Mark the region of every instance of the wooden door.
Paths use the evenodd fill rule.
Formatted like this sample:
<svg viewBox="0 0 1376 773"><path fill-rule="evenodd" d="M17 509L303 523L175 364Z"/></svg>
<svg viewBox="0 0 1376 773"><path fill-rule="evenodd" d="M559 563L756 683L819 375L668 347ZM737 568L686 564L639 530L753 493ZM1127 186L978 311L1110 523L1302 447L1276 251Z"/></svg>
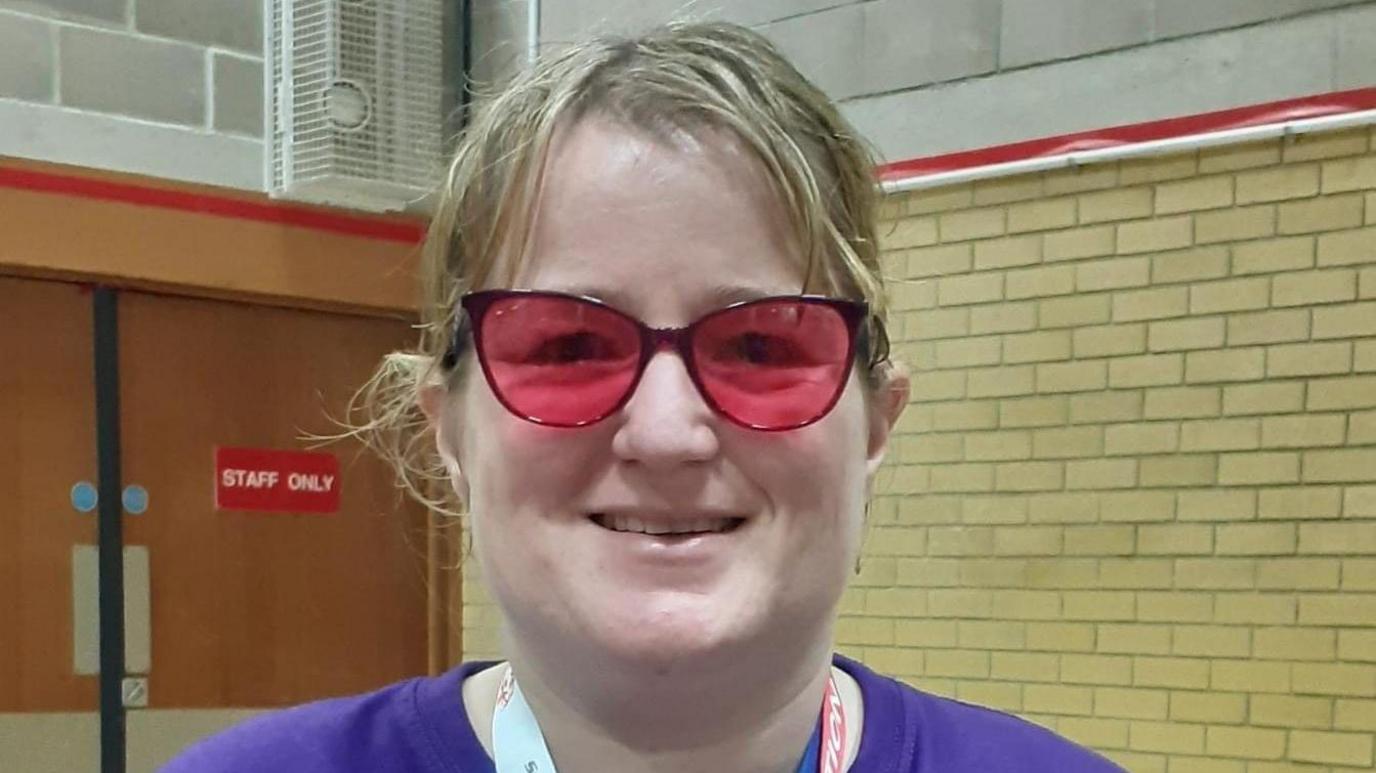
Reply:
<svg viewBox="0 0 1376 773"><path fill-rule="evenodd" d="M95 675L78 675L74 667L73 616L73 546L96 543L96 515L74 510L71 494L74 484L96 482L91 294L77 285L0 276L0 770L41 770L67 764L86 764L96 758L98 682Z"/></svg>
<svg viewBox="0 0 1376 773"><path fill-rule="evenodd" d="M70 492L76 483L96 481L90 294L75 285L0 276L0 654L0 712L94 711L97 697L97 680L73 673L71 561L73 545L95 543L96 518L73 509Z"/></svg>
<svg viewBox="0 0 1376 773"><path fill-rule="evenodd" d="M147 556L148 605L130 599L126 575L126 623L151 631L148 707L128 711L128 770L149 773L186 744L259 710L372 689L426 671L447 612L433 602L427 632L427 590L436 601L447 589L426 576L437 568L433 531L427 534L425 513L401 498L389 470L352 441L320 449L339 455L342 484L340 512L327 515L216 512L213 497L213 458L216 445L301 450L303 433L326 433L383 353L404 345L413 335L406 322L126 292L119 295L122 481L148 490L148 511L124 516L125 548ZM95 645L91 589L73 579L79 553L89 560L96 542L97 516L73 508L72 487L97 481L91 295L80 285L0 276L0 769L42 773L99 768L98 675L76 673ZM87 620L79 627L73 619L85 609Z"/></svg>
<svg viewBox="0 0 1376 773"><path fill-rule="evenodd" d="M148 689L150 709L271 707L368 690L427 670L425 513L401 498L390 470L351 441L320 449L340 456L341 511L328 515L217 512L214 502L214 448L306 449L303 434L336 431L328 417L342 417L351 392L365 380L383 353L404 346L413 336L406 322L125 292L120 301L121 392L124 482L143 486L149 493L147 513L125 517L125 544L148 547L151 596L151 664Z"/></svg>

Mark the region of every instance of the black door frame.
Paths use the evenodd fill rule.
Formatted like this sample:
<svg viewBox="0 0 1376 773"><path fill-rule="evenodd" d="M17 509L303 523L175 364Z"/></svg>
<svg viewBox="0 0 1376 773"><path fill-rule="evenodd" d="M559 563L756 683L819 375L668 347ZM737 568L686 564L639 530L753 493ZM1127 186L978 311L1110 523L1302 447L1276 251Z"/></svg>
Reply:
<svg viewBox="0 0 1376 773"><path fill-rule="evenodd" d="M126 718L122 690L125 665L124 585L122 520L123 515L121 469L118 292L113 288L98 285L92 292L94 333L94 386L95 390L98 511L99 667L100 773L126 773Z"/></svg>

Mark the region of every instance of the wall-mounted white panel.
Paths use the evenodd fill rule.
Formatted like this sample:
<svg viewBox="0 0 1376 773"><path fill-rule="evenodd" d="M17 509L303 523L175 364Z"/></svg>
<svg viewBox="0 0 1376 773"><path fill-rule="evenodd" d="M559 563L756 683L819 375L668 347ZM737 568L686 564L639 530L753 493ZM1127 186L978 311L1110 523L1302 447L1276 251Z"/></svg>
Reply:
<svg viewBox="0 0 1376 773"><path fill-rule="evenodd" d="M98 548L91 545L75 545L72 558L73 666L76 674L89 675L99 674L99 587ZM141 546L128 546L124 550L125 622L125 671L131 674L148 674L151 669L151 604L148 548Z"/></svg>
<svg viewBox="0 0 1376 773"><path fill-rule="evenodd" d="M72 557L73 668L76 674L91 675L99 673L99 611L98 548L92 545L74 545Z"/></svg>
<svg viewBox="0 0 1376 773"><path fill-rule="evenodd" d="M124 548L124 571L125 669L127 674L148 674L151 669L151 613L149 559L149 552L147 546L129 546Z"/></svg>

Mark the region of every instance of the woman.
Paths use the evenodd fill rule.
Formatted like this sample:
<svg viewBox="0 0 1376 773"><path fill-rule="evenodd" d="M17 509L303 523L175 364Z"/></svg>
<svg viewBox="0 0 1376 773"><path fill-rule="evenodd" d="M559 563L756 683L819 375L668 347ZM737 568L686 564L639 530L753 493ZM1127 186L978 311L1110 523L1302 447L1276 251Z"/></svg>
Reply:
<svg viewBox="0 0 1376 773"><path fill-rule="evenodd" d="M756 34L730 25L671 26L635 40L600 42L567 50L520 79L488 106L462 140L428 242L421 350L389 360L370 397L388 407L372 425L405 473L429 471L407 454L419 422L432 429L440 468L471 518L474 552L503 617L508 662L468 664L447 675L267 716L193 748L168 770L339 771L645 771L1111 771L1112 763L1012 717L919 693L830 652L837 605L860 550L866 500L894 424L908 399L908 379L888 358L874 220L874 180L869 156L831 104Z"/></svg>

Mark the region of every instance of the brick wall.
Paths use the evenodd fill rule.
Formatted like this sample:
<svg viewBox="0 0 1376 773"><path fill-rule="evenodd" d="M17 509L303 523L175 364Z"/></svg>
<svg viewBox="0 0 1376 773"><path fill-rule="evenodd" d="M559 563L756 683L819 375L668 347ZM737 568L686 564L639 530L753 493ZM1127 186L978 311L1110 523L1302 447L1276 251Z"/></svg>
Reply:
<svg viewBox="0 0 1376 773"><path fill-rule="evenodd" d="M845 597L838 633L840 650L927 690L1016 712L1110 754L1136 773L1196 771L1243 773L1367 770L1376 759L1376 138L1365 129L995 181L897 196L886 203L885 266L891 278L895 350L914 368L914 393L880 482L862 570ZM470 562L465 566L464 633L467 658L498 656L495 613Z"/></svg>
<svg viewBox="0 0 1376 773"><path fill-rule="evenodd" d="M149 174L163 177L255 189L262 188L262 91L263 83L262 0L0 0L0 154Z"/></svg>
<svg viewBox="0 0 1376 773"><path fill-rule="evenodd" d="M1376 729L1376 223L1376 134L1360 130L980 183L892 197L886 204L885 267L893 282L895 350L915 368L914 391L874 513L865 567L847 596L839 636L842 649L932 691L1014 711L1109 753L1133 771L1370 770Z"/></svg>

